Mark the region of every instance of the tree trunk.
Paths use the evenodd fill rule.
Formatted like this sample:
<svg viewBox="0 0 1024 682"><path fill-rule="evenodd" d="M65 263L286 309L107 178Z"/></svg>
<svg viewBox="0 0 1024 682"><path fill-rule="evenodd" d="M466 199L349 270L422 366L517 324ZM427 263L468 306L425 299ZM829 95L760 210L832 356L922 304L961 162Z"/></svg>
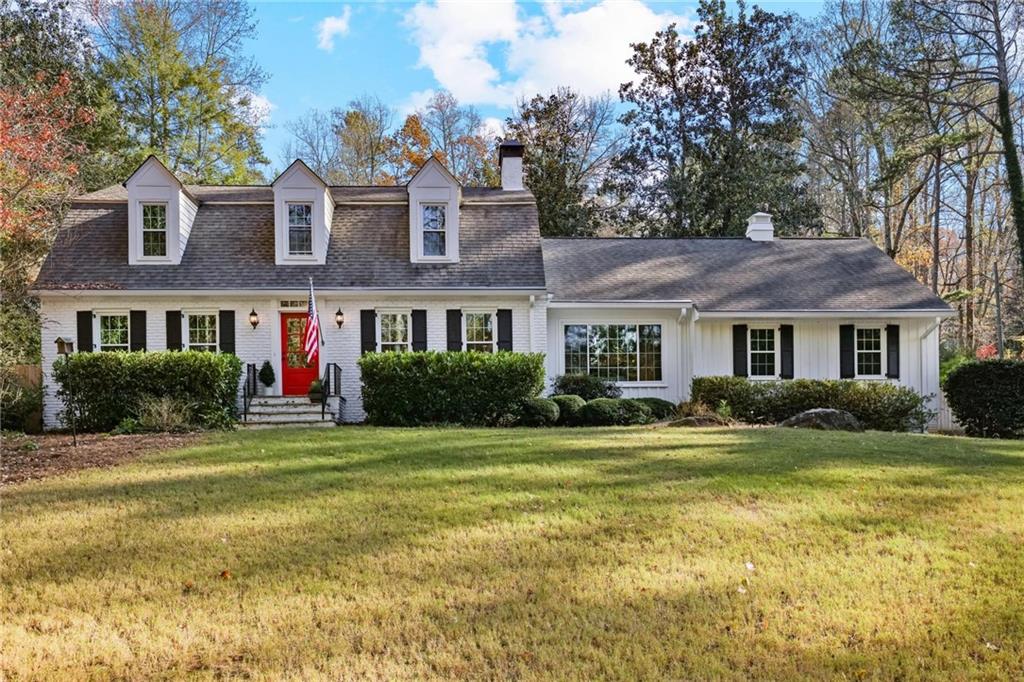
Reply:
<svg viewBox="0 0 1024 682"><path fill-rule="evenodd" d="M993 13L993 25L996 42L995 52L999 80L997 98L1002 144L1012 211L1018 239L1018 253L1021 263L1021 277L1024 281L1024 182L1014 134L1013 122L1010 107L1009 78L1007 60L1007 51L1005 46L998 3L993 3L991 9Z"/></svg>
<svg viewBox="0 0 1024 682"><path fill-rule="evenodd" d="M939 292L939 268L940 246L940 219L941 197L941 180L942 152L940 147L935 153L935 168L933 192L934 198L932 248L932 261L931 268L932 290L937 296Z"/></svg>
<svg viewBox="0 0 1024 682"><path fill-rule="evenodd" d="M964 288L967 292L967 297L964 303L965 311L965 338L967 347L973 355L975 348L974 269L975 256L974 251L974 211L975 193L978 176L978 170L969 167L966 172L965 183L965 199L964 232L966 259Z"/></svg>

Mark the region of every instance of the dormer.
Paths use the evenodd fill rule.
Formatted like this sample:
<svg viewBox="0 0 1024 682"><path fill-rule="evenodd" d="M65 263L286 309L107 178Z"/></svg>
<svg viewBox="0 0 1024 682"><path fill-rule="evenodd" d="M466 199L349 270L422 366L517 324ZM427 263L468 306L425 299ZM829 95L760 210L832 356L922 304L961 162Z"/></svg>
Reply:
<svg viewBox="0 0 1024 682"><path fill-rule="evenodd" d="M273 181L275 228L275 261L277 265L301 264L325 264L334 207L334 202L327 184L301 160L297 159Z"/></svg>
<svg viewBox="0 0 1024 682"><path fill-rule="evenodd" d="M461 199L461 185L439 160L432 157L422 166L408 183L410 231L410 260L415 263L457 263L459 259L459 207Z"/></svg>
<svg viewBox="0 0 1024 682"><path fill-rule="evenodd" d="M129 235L128 263L132 265L159 264L180 264L199 204L188 192L182 183L152 154L143 163L124 184L128 192L128 213Z"/></svg>

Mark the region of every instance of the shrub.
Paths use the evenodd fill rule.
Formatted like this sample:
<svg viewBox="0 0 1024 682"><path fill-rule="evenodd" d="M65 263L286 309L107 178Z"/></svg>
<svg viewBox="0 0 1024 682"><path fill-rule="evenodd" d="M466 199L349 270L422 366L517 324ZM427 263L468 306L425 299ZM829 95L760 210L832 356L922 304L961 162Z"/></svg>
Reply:
<svg viewBox="0 0 1024 682"><path fill-rule="evenodd" d="M553 399L539 398L530 398L522 402L518 421L519 425L536 427L553 426L558 422L560 411L559 405Z"/></svg>
<svg viewBox="0 0 1024 682"><path fill-rule="evenodd" d="M986 360L964 364L951 371L945 383L944 389L950 409L969 435L988 437L1011 437L1024 435L1024 361L1008 360Z"/></svg>
<svg viewBox="0 0 1024 682"><path fill-rule="evenodd" d="M261 383L268 388L274 385L276 378L273 368L269 360L266 360L262 365L258 373L258 378Z"/></svg>
<svg viewBox="0 0 1024 682"><path fill-rule="evenodd" d="M53 374L58 396L76 416L76 427L83 431L110 431L126 417L135 417L144 398L164 396L182 401L190 406L190 421L207 428L218 428L234 422L238 388L242 367L241 362L235 355L194 351L169 351L165 352L102 352L78 353L59 359L54 363Z"/></svg>
<svg viewBox="0 0 1024 682"><path fill-rule="evenodd" d="M181 432L188 431L193 426L192 419L193 410L191 405L183 400L166 396L157 397L147 396L141 399L138 409L138 426L142 431L165 432Z"/></svg>
<svg viewBox="0 0 1024 682"><path fill-rule="evenodd" d="M42 409L42 390L39 386L25 385L12 366L5 363L0 363L0 428L6 430L25 431L30 425L31 417Z"/></svg>
<svg viewBox="0 0 1024 682"><path fill-rule="evenodd" d="M603 426L645 424L651 420L651 409L637 400L628 399L598 398L586 403L580 412L579 418L580 423L591 426Z"/></svg>
<svg viewBox="0 0 1024 682"><path fill-rule="evenodd" d="M734 418L748 423L775 424L806 410L816 408L840 409L850 412L869 429L889 431L921 430L933 416L926 406L926 399L909 388L886 382L862 382L847 380L817 380L801 379L777 382L750 381L741 377L720 377L697 377L693 379L691 396L694 401L715 406L720 413L723 402Z"/></svg>
<svg viewBox="0 0 1024 682"><path fill-rule="evenodd" d="M580 412L586 403L584 399L576 395L554 395L551 399L559 406L559 425L568 426L575 426L579 422Z"/></svg>
<svg viewBox="0 0 1024 682"><path fill-rule="evenodd" d="M586 401L590 401L599 398L619 398L622 392L620 387L613 383L599 377L583 374L565 374L556 378L553 383L553 394L558 395L577 395Z"/></svg>
<svg viewBox="0 0 1024 682"><path fill-rule="evenodd" d="M514 422L524 401L537 396L544 387L544 355L502 352L496 354L473 352L440 352L428 351L404 353L367 353L360 358L363 406L371 423L385 425L411 425L445 423L476 425L496 425Z"/></svg>
<svg viewBox="0 0 1024 682"><path fill-rule="evenodd" d="M652 397L644 397L634 399L650 408L652 418L657 421L664 420L676 415L677 411L677 405L669 401L660 398Z"/></svg>

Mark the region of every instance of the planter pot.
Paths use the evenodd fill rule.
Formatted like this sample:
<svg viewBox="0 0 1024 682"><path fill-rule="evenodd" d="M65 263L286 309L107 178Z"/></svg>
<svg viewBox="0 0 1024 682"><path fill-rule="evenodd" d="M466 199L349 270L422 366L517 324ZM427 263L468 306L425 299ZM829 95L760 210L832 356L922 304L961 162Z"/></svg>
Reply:
<svg viewBox="0 0 1024 682"><path fill-rule="evenodd" d="M266 386L261 382L257 382L257 395L262 396L268 396L272 394L273 386Z"/></svg>
<svg viewBox="0 0 1024 682"><path fill-rule="evenodd" d="M309 393L308 396L311 403L320 403L322 399L322 394L318 393Z"/></svg>

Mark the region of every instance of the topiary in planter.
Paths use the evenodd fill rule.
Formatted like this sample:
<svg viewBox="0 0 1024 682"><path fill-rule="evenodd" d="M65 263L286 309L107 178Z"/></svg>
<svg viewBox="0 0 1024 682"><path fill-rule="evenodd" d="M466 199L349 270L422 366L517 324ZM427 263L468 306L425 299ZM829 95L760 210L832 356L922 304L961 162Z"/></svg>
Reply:
<svg viewBox="0 0 1024 682"><path fill-rule="evenodd" d="M523 401L520 407L519 425L535 427L554 426L558 421L560 412L558 404L554 400L543 398L531 398Z"/></svg>
<svg viewBox="0 0 1024 682"><path fill-rule="evenodd" d="M579 422L580 416L580 412L587 402L578 395L556 395L551 398L558 406L560 411L558 424L564 426L576 426Z"/></svg>
<svg viewBox="0 0 1024 682"><path fill-rule="evenodd" d="M651 415L654 420L661 421L675 416L677 412L677 405L670 401L655 397L643 397L634 399L647 406L651 411Z"/></svg>
<svg viewBox="0 0 1024 682"><path fill-rule="evenodd" d="M258 378L261 383L268 388L273 386L276 380L275 373L269 359L262 364L258 374Z"/></svg>

